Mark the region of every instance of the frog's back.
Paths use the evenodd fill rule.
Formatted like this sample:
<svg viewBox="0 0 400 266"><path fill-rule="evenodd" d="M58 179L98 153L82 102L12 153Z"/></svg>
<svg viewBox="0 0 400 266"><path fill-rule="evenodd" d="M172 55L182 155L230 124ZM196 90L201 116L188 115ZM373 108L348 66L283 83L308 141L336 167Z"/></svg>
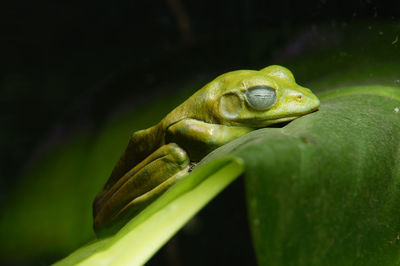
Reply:
<svg viewBox="0 0 400 266"><path fill-rule="evenodd" d="M95 214L102 203L102 199L105 193L121 178L131 169L160 147L165 144L165 133L168 127L179 121L187 118L200 120L206 122L211 123L215 122L212 115L212 113L207 110L209 101L214 102L213 96L218 87L216 82L211 82L199 90L180 105L173 110L162 120L156 125L147 129L137 131L131 135L127 148L115 166L107 182L100 193L96 197L93 208Z"/></svg>

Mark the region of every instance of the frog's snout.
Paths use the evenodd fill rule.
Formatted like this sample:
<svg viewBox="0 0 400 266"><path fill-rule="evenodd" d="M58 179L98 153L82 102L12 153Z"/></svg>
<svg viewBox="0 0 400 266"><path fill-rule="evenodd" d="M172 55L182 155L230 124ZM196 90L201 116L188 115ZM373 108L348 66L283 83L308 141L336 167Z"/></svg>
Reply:
<svg viewBox="0 0 400 266"><path fill-rule="evenodd" d="M298 91L292 91L288 93L287 97L289 100L288 102L290 103L292 112L295 113L300 114L304 114L312 112L318 109L320 105L320 102L318 98L309 90L304 88L304 90Z"/></svg>
<svg viewBox="0 0 400 266"><path fill-rule="evenodd" d="M308 106L310 110L309 110L310 112L318 110L320 106L320 99L319 101L318 97L313 94L309 95L307 95L305 100L306 102L306 106Z"/></svg>

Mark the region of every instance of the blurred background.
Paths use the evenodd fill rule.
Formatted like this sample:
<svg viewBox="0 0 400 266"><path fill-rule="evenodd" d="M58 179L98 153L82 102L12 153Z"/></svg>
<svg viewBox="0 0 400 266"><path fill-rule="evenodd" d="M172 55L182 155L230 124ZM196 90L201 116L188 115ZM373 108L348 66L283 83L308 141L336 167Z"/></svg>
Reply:
<svg viewBox="0 0 400 266"><path fill-rule="evenodd" d="M91 204L125 147L130 134L136 130L153 125L187 97L220 74L237 69L259 69L271 64L283 64L292 70L298 82L318 92L337 86L375 83L400 87L400 2L366 0L352 1L317 0L313 1L263 1L259 0L209 1L166 0L162 1L87 1L74 3L70 1L20 1L0 2L0 93L1 97L0 132L0 265L46 265L60 259L95 237L92 230ZM148 265L215 265L235 263L246 265L256 265L247 222L243 182L239 179L198 215L150 261Z"/></svg>

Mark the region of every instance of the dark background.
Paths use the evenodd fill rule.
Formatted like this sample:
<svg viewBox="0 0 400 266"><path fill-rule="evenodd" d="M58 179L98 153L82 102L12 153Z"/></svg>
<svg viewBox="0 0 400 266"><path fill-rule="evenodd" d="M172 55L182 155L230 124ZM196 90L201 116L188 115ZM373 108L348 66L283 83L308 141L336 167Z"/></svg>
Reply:
<svg viewBox="0 0 400 266"><path fill-rule="evenodd" d="M32 166L44 154L80 131L100 128L108 117L135 106L150 104L156 99L176 90L178 85L195 80L208 80L227 71L245 68L261 68L267 65L279 63L283 59L287 60L309 50L322 49L312 37L297 36L301 29L310 29L324 25L331 27L341 23L357 23L361 21L388 21L392 23L399 23L400 2L368 1L332 1L328 0L312 1L263 1L259 0L239 1L170 1L109 1L83 2L59 1L9 1L0 3L0 101L1 105L0 126L0 169L1 201L7 197L7 193L18 181L18 177ZM238 262L242 253L243 260L255 264L248 232L244 232L244 238L238 237L238 242L248 241L248 250L240 247L233 257L231 249L225 252ZM232 217L238 221L233 227L246 222L244 201L239 200L235 204L243 212ZM241 181L237 181L227 193L243 193ZM204 215L213 216L220 208L206 210ZM163 263L163 259L155 257L152 264ZM223 221L217 222L215 230L224 225ZM210 243L204 243L200 248L206 247ZM220 246L219 252L225 248Z"/></svg>

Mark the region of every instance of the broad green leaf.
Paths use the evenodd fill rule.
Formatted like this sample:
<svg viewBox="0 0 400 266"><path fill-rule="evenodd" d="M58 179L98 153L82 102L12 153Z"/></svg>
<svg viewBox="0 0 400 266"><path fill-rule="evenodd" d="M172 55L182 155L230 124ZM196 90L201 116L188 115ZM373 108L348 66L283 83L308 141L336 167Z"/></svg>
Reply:
<svg viewBox="0 0 400 266"><path fill-rule="evenodd" d="M253 132L224 147L224 152L238 156L244 160L246 167L245 173L250 224L259 265L398 265L400 252L400 148L400 90L395 88L372 86L368 87L355 87L333 91L320 95L322 102L320 111L300 118L282 128L267 128Z"/></svg>

